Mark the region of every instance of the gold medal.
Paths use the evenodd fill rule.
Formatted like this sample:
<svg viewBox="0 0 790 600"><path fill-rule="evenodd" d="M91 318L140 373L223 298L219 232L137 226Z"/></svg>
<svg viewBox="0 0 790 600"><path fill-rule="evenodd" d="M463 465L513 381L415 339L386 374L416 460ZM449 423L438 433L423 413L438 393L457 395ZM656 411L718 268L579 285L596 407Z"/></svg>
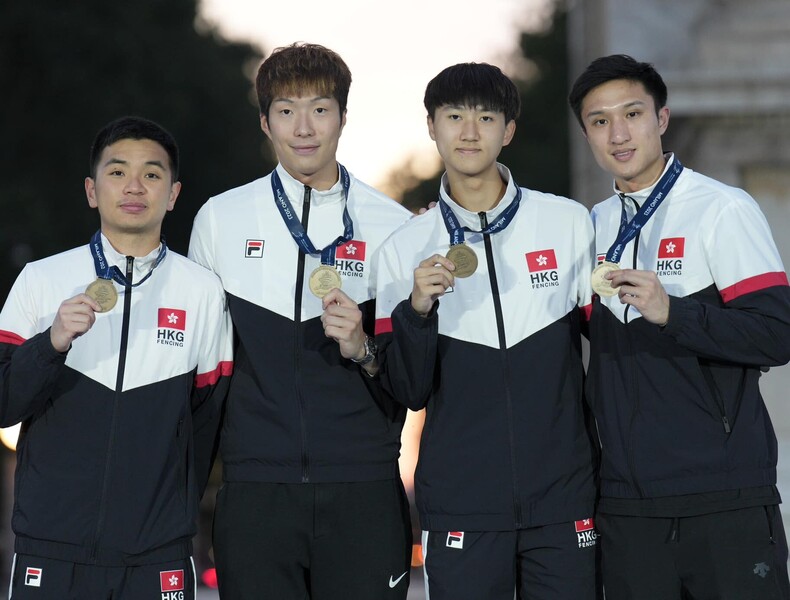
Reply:
<svg viewBox="0 0 790 600"><path fill-rule="evenodd" d="M102 313L110 311L116 304L118 296L114 283L111 279L98 278L87 287L85 293L100 305Z"/></svg>
<svg viewBox="0 0 790 600"><path fill-rule="evenodd" d="M311 292L318 298L322 298L333 289L340 289L342 285L341 277L334 266L325 265L321 265L312 272L309 277L308 284Z"/></svg>
<svg viewBox="0 0 790 600"><path fill-rule="evenodd" d="M453 273L455 277L464 278L471 276L476 271L478 264L478 259L474 250L464 243L452 245L446 255L446 256L456 267Z"/></svg>
<svg viewBox="0 0 790 600"><path fill-rule="evenodd" d="M605 276L607 273L621 269L617 263L604 261L595 268L591 275L591 279L592 287L595 293L602 297L609 297L618 293L620 287L613 288L610 280L606 279Z"/></svg>

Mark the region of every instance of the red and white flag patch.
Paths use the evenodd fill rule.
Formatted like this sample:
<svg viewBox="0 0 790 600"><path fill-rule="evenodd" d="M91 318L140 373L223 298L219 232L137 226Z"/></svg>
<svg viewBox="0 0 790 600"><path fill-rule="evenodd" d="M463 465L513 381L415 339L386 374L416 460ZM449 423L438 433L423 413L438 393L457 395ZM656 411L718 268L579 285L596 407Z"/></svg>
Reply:
<svg viewBox="0 0 790 600"><path fill-rule="evenodd" d="M360 261L365 261L366 247L366 243L362 241L351 240L337 247L336 252L336 258L339 259L355 260Z"/></svg>
<svg viewBox="0 0 790 600"><path fill-rule="evenodd" d="M658 258L682 258L684 254L685 238L681 237L677 237L671 238L662 239L659 245L658 254Z"/></svg>
<svg viewBox="0 0 790 600"><path fill-rule="evenodd" d="M554 250L552 249L548 249L538 251L525 253L529 272L535 272L547 270L553 270L557 269L557 262Z"/></svg>
<svg viewBox="0 0 790 600"><path fill-rule="evenodd" d="M170 571L160 571L160 580L161 592L179 591L184 590L184 570L172 570Z"/></svg>
<svg viewBox="0 0 790 600"><path fill-rule="evenodd" d="M186 310L167 308L158 308L158 327L185 331L186 319Z"/></svg>

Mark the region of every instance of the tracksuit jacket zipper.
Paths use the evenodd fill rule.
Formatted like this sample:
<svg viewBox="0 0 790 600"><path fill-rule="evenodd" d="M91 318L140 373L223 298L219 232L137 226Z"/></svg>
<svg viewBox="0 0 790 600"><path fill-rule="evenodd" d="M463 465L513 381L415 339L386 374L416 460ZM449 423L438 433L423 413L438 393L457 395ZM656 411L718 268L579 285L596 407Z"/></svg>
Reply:
<svg viewBox="0 0 790 600"><path fill-rule="evenodd" d="M122 328L115 389L108 440L108 442L99 508L96 531L91 555L94 561L98 558L98 549L101 539L107 506L106 506L110 472L116 432L119 405L122 399L123 385L130 321L131 304L134 257L126 256L126 280L124 298Z"/></svg>
<svg viewBox="0 0 790 600"><path fill-rule="evenodd" d="M518 496L518 480L516 466L514 422L513 405L509 384L509 366L504 320L501 304L491 239L489 234L483 234L489 277L494 305L500 351L502 361L504 388L508 420L508 430L511 465L512 488L516 528L523 527L522 511ZM485 229L488 225L486 212L478 212L481 229Z"/></svg>
<svg viewBox="0 0 790 600"><path fill-rule="evenodd" d="M305 253L299 250L298 257L294 312L294 359L295 375L294 379L295 391L299 409L301 436L301 466L302 470L301 477L301 483L310 483L310 472L306 420L307 407L300 385L300 378L301 340L302 334L301 315L305 262ZM306 233L308 229L309 213L310 209L311 189L308 185L304 187L301 225Z"/></svg>

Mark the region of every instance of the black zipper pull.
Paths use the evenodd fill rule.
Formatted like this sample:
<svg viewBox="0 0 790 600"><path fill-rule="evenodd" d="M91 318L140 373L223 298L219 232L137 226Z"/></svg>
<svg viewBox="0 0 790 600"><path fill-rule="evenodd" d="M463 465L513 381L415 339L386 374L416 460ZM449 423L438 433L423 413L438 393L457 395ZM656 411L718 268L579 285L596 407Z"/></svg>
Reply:
<svg viewBox="0 0 790 600"><path fill-rule="evenodd" d="M481 225L481 229L485 229L488 225L487 216L485 211L478 212L478 216L480 220Z"/></svg>
<svg viewBox="0 0 790 600"><path fill-rule="evenodd" d="M722 420L724 427L725 432L729 434L730 432L731 434L731 427L727 416L725 415L726 416L722 416Z"/></svg>

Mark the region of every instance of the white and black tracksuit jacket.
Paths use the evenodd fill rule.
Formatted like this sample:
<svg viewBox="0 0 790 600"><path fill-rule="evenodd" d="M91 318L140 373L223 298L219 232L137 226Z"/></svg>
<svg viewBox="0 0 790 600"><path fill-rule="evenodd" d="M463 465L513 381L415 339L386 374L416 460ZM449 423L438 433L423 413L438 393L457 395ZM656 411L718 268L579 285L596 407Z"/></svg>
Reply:
<svg viewBox="0 0 790 600"><path fill-rule="evenodd" d="M325 336L321 322L322 302L309 291L308 276L321 263L318 256L304 254L293 239L277 208L269 175L210 199L196 215L188 256L219 274L227 293L236 339L235 370L229 393L221 439L224 479L231 482L310 483L373 481L397 478L400 434L406 410L381 391L380 383L363 373L359 366L341 356L337 342ZM336 266L342 280L342 290L360 306L365 332L373 332L377 251L385 238L412 215L404 207L351 176L347 204L340 181L328 191L317 191L298 182L279 164L277 170L292 207L314 245L322 249L343 233L343 209L346 204L353 224L353 239L337 247Z"/></svg>
<svg viewBox="0 0 790 600"><path fill-rule="evenodd" d="M603 498L658 498L772 485L776 483L777 441L757 384L763 367L786 364L790 358L790 286L767 223L753 199L746 192L723 184L686 168L659 208L625 250L619 266L654 271L670 298L669 322L664 328L647 322L635 308L621 304L617 297L595 299L591 320L591 356L587 391L599 428L602 445L601 491ZM599 261L617 235L623 204L630 218L649 195L652 187L627 196L615 195L593 208Z"/></svg>
<svg viewBox="0 0 790 600"><path fill-rule="evenodd" d="M95 324L62 355L51 346L49 329L62 302L84 291L96 277L92 256L87 245L27 265L18 277L0 315L0 426L23 422L18 444L13 520L17 552L81 563L114 566L147 564L187 558L191 553L191 539L196 531L197 503L208 476L220 413L220 404L232 367L230 328L221 284L211 272L170 251L148 279L135 288L116 286L120 298L112 310L96 315ZM148 274L159 249L144 258L128 258L115 252L106 239L102 238L106 258L135 282Z"/></svg>
<svg viewBox="0 0 790 600"><path fill-rule="evenodd" d="M414 409L428 407L415 480L417 505L423 530L505 531L588 518L593 514L595 445L583 404L583 372L580 330L591 303L590 275L593 258L593 231L587 210L575 201L522 188L521 204L510 226L493 234L465 233L466 242L478 256L478 268L470 278L456 278L453 291L443 296L427 319L415 314L410 304L414 268L429 255L447 253L450 239L439 208L415 218L392 236L383 247L379 267L377 324L382 379L395 398ZM509 181L505 196L495 209L479 214L463 209L446 194L444 182L440 193L462 224L477 232L500 217L517 192L508 170L499 166L502 177Z"/></svg>

